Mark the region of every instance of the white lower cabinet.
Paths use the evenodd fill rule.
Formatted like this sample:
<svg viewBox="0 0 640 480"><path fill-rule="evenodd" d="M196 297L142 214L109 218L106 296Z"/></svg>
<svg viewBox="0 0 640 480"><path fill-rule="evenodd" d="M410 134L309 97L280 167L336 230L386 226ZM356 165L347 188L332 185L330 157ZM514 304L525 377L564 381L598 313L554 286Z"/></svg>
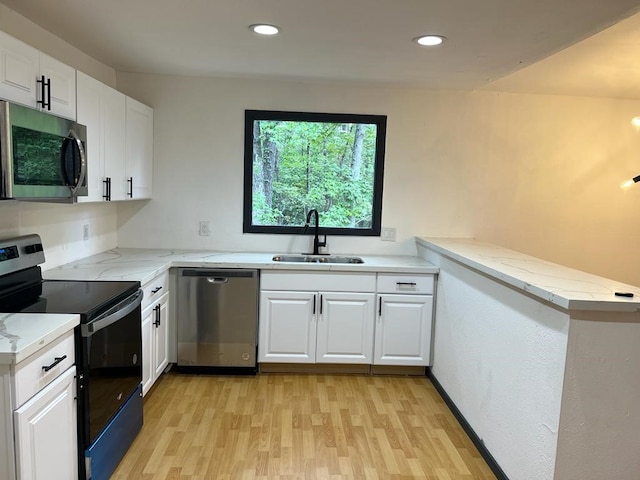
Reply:
<svg viewBox="0 0 640 480"><path fill-rule="evenodd" d="M378 273L376 289L378 294L377 314L375 330L374 365L403 366L429 366L431 362L431 348L433 305L433 294L435 290L435 279L434 275Z"/></svg>
<svg viewBox="0 0 640 480"><path fill-rule="evenodd" d="M169 303L168 280L167 273L159 276L151 282L143 287L144 293L142 316L142 381L143 395L146 395L157 379L164 371L168 364L168 345Z"/></svg>
<svg viewBox="0 0 640 480"><path fill-rule="evenodd" d="M331 292L261 291L260 314L259 362L310 363L371 363L373 351L373 294L352 292Z"/></svg>
<svg viewBox="0 0 640 480"><path fill-rule="evenodd" d="M165 293L157 307L158 309L157 313L158 317L157 323L154 324L155 328L155 335L153 335L153 354L154 376L156 380L164 371L168 364L168 329L169 297L168 293Z"/></svg>
<svg viewBox="0 0 640 480"><path fill-rule="evenodd" d="M339 292L320 292L319 311L319 318L317 324L316 357L316 363L332 363L371 364L373 357L373 339L374 327L373 323L374 301L375 297L373 293Z"/></svg>
<svg viewBox="0 0 640 480"><path fill-rule="evenodd" d="M316 292L268 291L262 291L260 297L260 321L258 358L260 362L311 363L315 363L316 343L316 309Z"/></svg>
<svg viewBox="0 0 640 480"><path fill-rule="evenodd" d="M261 286L258 361L280 363L371 363L373 356L373 338L375 274L350 274L291 272L263 272L261 276Z"/></svg>
<svg viewBox="0 0 640 480"><path fill-rule="evenodd" d="M433 300L432 295L407 295L383 294L378 296L378 303L379 307L375 329L375 357L373 363L379 365L426 366L430 364Z"/></svg>
<svg viewBox="0 0 640 480"><path fill-rule="evenodd" d="M77 446L75 384L75 366L67 370L41 391L14 412L15 443L16 447L17 479L44 480L48 479L71 480L77 479Z"/></svg>
<svg viewBox="0 0 640 480"><path fill-rule="evenodd" d="M73 330L69 330L26 358L14 364L0 364L0 397L4 399L0 404L0 479L5 480L78 480L76 373Z"/></svg>
<svg viewBox="0 0 640 480"><path fill-rule="evenodd" d="M434 275L424 274L362 273L313 273L278 271L262 273L261 282L258 361L265 363L310 363L365 364L396 366L430 366L433 305Z"/></svg>

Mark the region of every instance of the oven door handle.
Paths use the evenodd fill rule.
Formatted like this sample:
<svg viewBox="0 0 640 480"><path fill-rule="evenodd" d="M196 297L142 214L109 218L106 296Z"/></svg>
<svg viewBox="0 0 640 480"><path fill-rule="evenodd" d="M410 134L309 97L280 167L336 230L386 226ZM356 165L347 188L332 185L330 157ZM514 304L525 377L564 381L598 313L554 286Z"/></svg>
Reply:
<svg viewBox="0 0 640 480"><path fill-rule="evenodd" d="M143 298L143 292L141 289L111 309L102 316L90 322L81 325L81 332L83 337L90 337L98 331L107 327L125 317L135 310L136 308L140 306Z"/></svg>

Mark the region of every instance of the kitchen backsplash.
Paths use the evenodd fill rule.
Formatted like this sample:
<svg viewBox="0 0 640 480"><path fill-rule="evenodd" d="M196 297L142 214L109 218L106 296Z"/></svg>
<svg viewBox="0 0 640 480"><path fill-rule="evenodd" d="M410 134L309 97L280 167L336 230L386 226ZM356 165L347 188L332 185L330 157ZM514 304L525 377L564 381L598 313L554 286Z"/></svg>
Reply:
<svg viewBox="0 0 640 480"><path fill-rule="evenodd" d="M32 233L39 233L44 244L46 259L43 269L52 268L117 246L116 217L116 206L112 204L85 204L67 205L21 202L6 200L0 202L0 238L5 238Z"/></svg>

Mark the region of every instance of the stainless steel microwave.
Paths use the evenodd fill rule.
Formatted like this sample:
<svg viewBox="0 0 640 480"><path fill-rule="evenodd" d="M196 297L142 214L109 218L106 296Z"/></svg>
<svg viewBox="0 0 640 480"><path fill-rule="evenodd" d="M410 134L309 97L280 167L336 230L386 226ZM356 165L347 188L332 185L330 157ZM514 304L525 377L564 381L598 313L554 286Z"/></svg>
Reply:
<svg viewBox="0 0 640 480"><path fill-rule="evenodd" d="M86 127L71 120L59 117L5 101L0 101L0 199L9 199L71 203L76 201L78 196L87 196L87 160L85 155L86 139Z"/></svg>

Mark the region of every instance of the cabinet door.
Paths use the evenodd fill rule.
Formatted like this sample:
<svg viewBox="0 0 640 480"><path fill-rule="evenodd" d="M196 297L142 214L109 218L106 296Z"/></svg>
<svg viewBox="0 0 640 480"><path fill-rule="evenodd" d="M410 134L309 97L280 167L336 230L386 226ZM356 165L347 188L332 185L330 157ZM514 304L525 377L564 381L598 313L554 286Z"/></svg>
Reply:
<svg viewBox="0 0 640 480"><path fill-rule="evenodd" d="M262 291L260 297L259 348L258 357L260 362L299 363L314 363L316 346L316 307L317 297L315 292Z"/></svg>
<svg viewBox="0 0 640 480"><path fill-rule="evenodd" d="M320 292L319 311L317 326L316 363L323 363L371 364L373 356L374 314L374 294L360 293L332 293Z"/></svg>
<svg viewBox="0 0 640 480"><path fill-rule="evenodd" d="M153 384L155 367L153 347L154 341L153 337L155 332L154 322L156 318L155 304L149 306L143 310L141 327L142 329L142 384L143 396L146 395Z"/></svg>
<svg viewBox="0 0 640 480"><path fill-rule="evenodd" d="M125 95L105 85L102 90L103 94L103 111L102 115L104 142L104 162L105 176L111 178L111 200L126 200L127 184L126 180L125 143Z"/></svg>
<svg viewBox="0 0 640 480"><path fill-rule="evenodd" d="M127 198L138 199L151 198L153 174L153 109L127 96L126 101L126 153L127 169L128 192Z"/></svg>
<svg viewBox="0 0 640 480"><path fill-rule="evenodd" d="M75 386L75 366L68 369L55 380L14 412L17 472L18 478L37 480L57 479L62 480L77 480L77 440Z"/></svg>
<svg viewBox="0 0 640 480"><path fill-rule="evenodd" d="M153 338L154 348L154 381L161 375L168 364L168 330L169 294L164 294L157 306L157 320L155 325Z"/></svg>
<svg viewBox="0 0 640 480"><path fill-rule="evenodd" d="M35 108L37 97L36 80L39 70L39 52L28 45L0 31L0 98L8 100Z"/></svg>
<svg viewBox="0 0 640 480"><path fill-rule="evenodd" d="M87 134L86 151L88 162L87 176L88 195L78 197L78 202L95 202L104 200L105 189L104 161L103 126L102 113L102 90L104 84L81 72L77 72L77 121L87 127Z"/></svg>
<svg viewBox="0 0 640 480"><path fill-rule="evenodd" d="M430 364L430 357L433 297L429 295L378 295L378 313L375 330L374 365L395 365L426 366Z"/></svg>
<svg viewBox="0 0 640 480"><path fill-rule="evenodd" d="M44 75L50 83L49 84L50 101L51 105L49 112L69 119L76 120L76 70L69 66L45 54L40 54L40 76Z"/></svg>

